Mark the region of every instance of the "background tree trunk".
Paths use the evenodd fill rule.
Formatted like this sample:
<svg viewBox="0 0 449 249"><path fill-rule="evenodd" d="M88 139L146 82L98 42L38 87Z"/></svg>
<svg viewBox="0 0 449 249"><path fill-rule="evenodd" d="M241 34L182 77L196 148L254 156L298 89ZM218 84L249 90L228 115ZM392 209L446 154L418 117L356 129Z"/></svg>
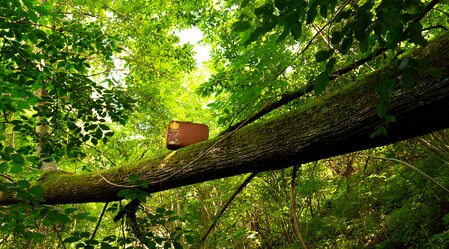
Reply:
<svg viewBox="0 0 449 249"><path fill-rule="evenodd" d="M118 201L117 192L132 184L129 180L135 175L148 182L148 192L156 192L186 185L250 172L280 169L346 153L388 144L428 133L449 127L449 51L449 38L446 36L413 53L417 58L421 59L430 67L438 68L441 73L438 78L423 72L419 83L412 88L396 90L392 93L388 113L396 116L397 122L387 124L388 135L371 138L371 134L385 121L377 116L376 109L380 100L375 91L377 85L387 79L398 79L399 73L397 67L391 67L374 73L363 80L346 86L342 89L317 98L313 101L283 115L269 120L264 120L226 135L170 153L162 158L158 158L103 171L99 174L95 172L73 175L61 172L46 172L38 183L45 189L45 202L51 204ZM18 201L11 197L0 196L0 204L9 204Z"/></svg>

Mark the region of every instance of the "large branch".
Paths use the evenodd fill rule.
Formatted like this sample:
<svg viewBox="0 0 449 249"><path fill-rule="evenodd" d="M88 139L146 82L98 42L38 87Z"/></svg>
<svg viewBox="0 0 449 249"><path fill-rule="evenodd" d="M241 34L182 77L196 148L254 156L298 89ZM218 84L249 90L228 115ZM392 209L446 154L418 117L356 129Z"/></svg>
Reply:
<svg viewBox="0 0 449 249"><path fill-rule="evenodd" d="M380 99L375 92L377 85L387 79L395 79L400 75L396 66L380 70L361 81L348 85L343 89L327 94L297 109L270 120L263 121L209 141L184 148L163 157L102 171L100 176L97 172L73 175L55 172L44 175L39 184L44 188L46 203L52 204L114 201L121 199L116 195L123 187L118 185L130 185L129 179L136 175L148 182L148 193L156 192L191 184L250 172L280 169L294 165L313 161L350 152L388 144L449 127L449 62L449 36L430 43L426 48L414 53L415 57L421 59L428 65L441 70L441 75L436 77L423 73L420 82L414 88L397 90L393 92L388 112L396 117L397 121L388 125L388 135L371 138L372 132L384 122L375 112ZM18 201L3 194L0 198L0 204L8 204Z"/></svg>

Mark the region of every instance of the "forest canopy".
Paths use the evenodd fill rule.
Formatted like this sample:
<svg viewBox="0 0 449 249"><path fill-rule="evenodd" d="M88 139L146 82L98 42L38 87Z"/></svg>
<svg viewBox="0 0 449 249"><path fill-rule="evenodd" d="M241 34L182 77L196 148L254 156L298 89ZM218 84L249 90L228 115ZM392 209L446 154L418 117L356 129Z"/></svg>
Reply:
<svg viewBox="0 0 449 249"><path fill-rule="evenodd" d="M449 136L448 127L449 37L449 7L446 1L394 0L372 1L159 1L7 0L0 3L0 204L0 247L7 248L304 248L421 248L425 247L442 248L449 246ZM209 126L211 140L172 152L165 149L165 133L170 120L201 122ZM210 58L204 62L195 61L199 47L210 49ZM181 42L191 30L199 30L198 43Z"/></svg>

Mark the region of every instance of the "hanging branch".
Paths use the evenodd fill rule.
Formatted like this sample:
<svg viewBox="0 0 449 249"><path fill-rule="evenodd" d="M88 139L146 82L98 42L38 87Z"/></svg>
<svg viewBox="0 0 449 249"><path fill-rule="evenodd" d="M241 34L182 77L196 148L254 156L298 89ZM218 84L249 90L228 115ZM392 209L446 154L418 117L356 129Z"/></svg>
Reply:
<svg viewBox="0 0 449 249"><path fill-rule="evenodd" d="M243 121L239 122L225 130L222 134L241 128L246 125L251 123L263 116L274 110L291 102L313 91L315 82L310 82L305 86L298 90L282 95L280 99L265 106L259 111L253 115ZM329 77L329 81L333 80L340 76L352 71L353 70L368 62L382 54L388 50L387 48L379 48L373 52L365 58L358 60L343 68L332 72ZM411 23L415 23L421 21L424 16L438 4L439 0L434 0L428 4L420 15L415 18ZM404 33L409 33L410 29L407 27L404 31ZM281 69L281 74L283 71ZM308 45L311 43L310 41Z"/></svg>
<svg viewBox="0 0 449 249"><path fill-rule="evenodd" d="M101 222L105 212L109 203L110 202L106 202L103 209L101 213L98 221L94 230L90 239L93 240L95 237L97 231Z"/></svg>
<svg viewBox="0 0 449 249"><path fill-rule="evenodd" d="M293 168L292 176L291 180L290 197L290 209L291 219L293 220L294 228L295 235L300 238L301 244L304 249L308 249L308 247L303 237L299 227L297 215L296 216L295 200L294 196L295 192L295 181L298 169L299 169L300 165L295 165Z"/></svg>
<svg viewBox="0 0 449 249"><path fill-rule="evenodd" d="M216 216L216 217L212 219L213 221L212 223L206 232L201 239L199 243L199 245L203 244L212 230L215 226L218 221L230 204L235 198L257 174L259 172L254 172L238 187L240 188L236 189L232 196L231 196L225 204L220 211Z"/></svg>

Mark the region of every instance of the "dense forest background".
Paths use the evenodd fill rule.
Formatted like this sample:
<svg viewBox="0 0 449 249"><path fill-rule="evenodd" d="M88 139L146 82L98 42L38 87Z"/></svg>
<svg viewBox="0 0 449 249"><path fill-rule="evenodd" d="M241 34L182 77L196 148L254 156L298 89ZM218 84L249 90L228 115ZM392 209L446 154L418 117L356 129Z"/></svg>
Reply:
<svg viewBox="0 0 449 249"><path fill-rule="evenodd" d="M387 75L375 90L378 97L377 114L382 124L372 130L371 137L389 136L389 125L397 121L388 108L392 91L412 88L426 79L421 72L437 77L447 75L408 55L445 34L449 26L449 1L394 0L294 1L247 0L225 1L2 0L0 4L0 204L0 248L449 248L449 130L444 130L397 143L299 165L282 165L283 169L223 178L149 194L141 189L148 185L136 175L118 194L119 202L55 204L45 203L45 191L40 184L52 172L68 175L101 174L104 170L124 167L152 158L161 158L169 152L165 147L165 133L170 120L199 122L209 125L211 138L265 120L278 118L291 111L319 100L320 96L337 92L349 84L387 67L398 68L400 75ZM104 177L104 184L116 185ZM198 57L208 52L210 57ZM328 103L337 108L339 103Z"/></svg>

